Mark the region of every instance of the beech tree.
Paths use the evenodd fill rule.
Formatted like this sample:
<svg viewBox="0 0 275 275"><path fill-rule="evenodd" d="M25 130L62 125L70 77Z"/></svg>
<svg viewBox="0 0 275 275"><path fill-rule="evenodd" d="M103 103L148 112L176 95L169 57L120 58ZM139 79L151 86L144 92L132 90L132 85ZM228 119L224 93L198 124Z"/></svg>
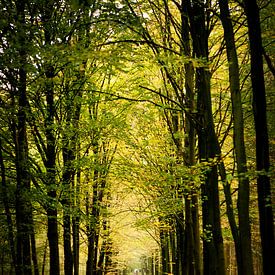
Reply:
<svg viewBox="0 0 275 275"><path fill-rule="evenodd" d="M234 148L236 156L237 169L239 182L238 199L239 230L239 234L235 240L237 261L238 261L238 272L241 274L253 274L252 252L251 245L251 235L249 213L249 186L250 184L247 173L246 154L245 149L244 130L244 126L242 108L242 100L240 91L239 68L234 36L234 32L230 16L228 1L219 1L221 15L220 15L224 30L224 37L226 46L228 63L229 65L229 77L231 94L234 138Z"/></svg>
<svg viewBox="0 0 275 275"><path fill-rule="evenodd" d="M271 258L274 253L275 248L274 241L274 231L272 205L271 190L270 178L268 174L270 168L269 155L269 141L267 128L266 109L266 101L265 86L263 66L261 29L260 22L259 8L256 1L244 1L244 6L247 17L250 46L251 64L251 76L253 96L253 110L256 138L256 167L259 174L257 178L259 212L263 259L263 266L264 274L270 274L274 273L275 267L274 261Z"/></svg>

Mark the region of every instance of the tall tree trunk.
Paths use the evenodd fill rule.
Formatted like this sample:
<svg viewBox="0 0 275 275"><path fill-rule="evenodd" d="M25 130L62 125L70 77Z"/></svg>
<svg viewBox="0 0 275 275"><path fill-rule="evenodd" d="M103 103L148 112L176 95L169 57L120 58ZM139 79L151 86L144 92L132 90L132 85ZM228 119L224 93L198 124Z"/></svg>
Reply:
<svg viewBox="0 0 275 275"><path fill-rule="evenodd" d="M72 221L73 227L73 253L74 271L74 275L78 275L79 273L79 237L79 226L80 220L79 222L79 214L74 214L78 216L74 216Z"/></svg>
<svg viewBox="0 0 275 275"><path fill-rule="evenodd" d="M80 201L79 196L80 192L81 176L80 170L78 170L75 185L73 186L74 190L74 214L72 219L72 223L73 229L72 228L73 234L73 251L74 271L74 275L78 275L79 273L79 251L80 245L79 238L79 234L80 214Z"/></svg>
<svg viewBox="0 0 275 275"><path fill-rule="evenodd" d="M63 138L63 160L64 170L62 180L62 191L63 191L62 195L63 215L63 231L64 253L64 271L65 275L73 275L73 257L71 245L71 211L72 213L71 202L72 189L74 178L74 170L72 166L75 159L75 155L74 150L70 141L75 138L70 136L68 132L70 128L70 116L72 111L71 108L68 108L67 113L68 118L67 119L67 123L68 129L64 129Z"/></svg>
<svg viewBox="0 0 275 275"><path fill-rule="evenodd" d="M180 274L176 273L175 262L177 252L176 249L176 240L175 229L174 220L175 218L173 216L173 221L171 225L171 229L168 234L169 248L169 273L172 274L178 275Z"/></svg>
<svg viewBox="0 0 275 275"><path fill-rule="evenodd" d="M78 136L77 132L78 130L81 106L81 103L75 101L76 96L81 99L82 93L81 89L84 82L82 80L84 76L80 74L79 77L83 83L80 82L79 89L72 93L69 86L65 91L66 95L65 107L66 123L63 132L63 146L62 150L63 156L63 162L64 170L62 180L63 193L62 197L63 211L63 223L64 231L63 235L64 245L64 267L65 275L73 275L73 267L75 263L74 260L78 261L78 257L73 257L73 253L71 245L71 239L72 220L74 221L73 225L75 230L77 229L77 220L74 216L79 216L79 202L74 209L78 213L74 213L72 208L73 200L79 201L78 197L80 193L74 192L73 188L75 188L75 178L74 180L75 172L74 162L76 159L76 155L78 140ZM78 249L76 242L73 248ZM77 235L73 241L77 241ZM75 255L79 254L77 250ZM78 234L76 231L73 233Z"/></svg>
<svg viewBox="0 0 275 275"><path fill-rule="evenodd" d="M221 161L218 166L219 174L221 178L222 184L223 182L223 187L226 205L226 212L228 219L232 235L234 242L235 247L236 259L237 261L241 261L241 256L240 241L238 227L236 221L233 207L233 203L230 183L227 178L225 166L223 162ZM218 146L220 153L221 151L219 144L217 144L217 148ZM242 265L237 262L238 268Z"/></svg>
<svg viewBox="0 0 275 275"><path fill-rule="evenodd" d="M185 80L186 100L188 103L188 113L185 117L185 131L187 135L184 141L185 153L185 164L190 167L195 165L196 137L195 125L190 115L195 112L195 108L194 77L194 68L191 62L189 62L184 64L185 72ZM189 261L188 267L189 265L190 274L201 275L200 236L198 208L198 199L196 191L192 191L191 197L186 200L186 223L187 221L186 229L189 233L190 237L189 241L192 240L192 245L189 245L189 252L186 252L192 256L188 259L186 256L186 260ZM187 8L186 4L182 3L181 8L181 32L183 47L182 51L185 56L192 57L191 44L188 15ZM188 224L190 227L188 230Z"/></svg>
<svg viewBox="0 0 275 275"><path fill-rule="evenodd" d="M74 159L74 155L73 151L69 149L69 139L72 138L65 135L64 139L66 139L65 144L63 144L63 155L64 171L62 181L62 187L63 195L62 193L63 216L63 231L64 253L64 271L65 275L73 275L73 258L71 246L71 191L72 183L74 179L74 173L71 166ZM67 131L67 129L64 130Z"/></svg>
<svg viewBox="0 0 275 275"><path fill-rule="evenodd" d="M58 232L57 209L56 179L56 161L55 140L55 136L53 128L54 122L54 114L55 110L54 103L54 95L52 79L51 79L53 74L51 70L46 72L47 79L46 88L47 113L46 124L46 135L47 149L46 154L47 160L46 164L47 176L47 190L48 200L47 208L48 230L47 234L49 243L50 253L50 275L59 275L60 271L59 263Z"/></svg>
<svg viewBox="0 0 275 275"><path fill-rule="evenodd" d="M181 275L184 274L183 272L185 257L184 253L185 237L184 216L183 212L178 214L176 224L176 241L177 245L176 258L176 270L177 274Z"/></svg>
<svg viewBox="0 0 275 275"><path fill-rule="evenodd" d="M49 243L50 255L50 275L60 275L59 256L59 246L58 226L57 213L58 215L57 206L57 194L56 190L57 186L56 179L56 139L54 127L55 123L55 113L56 111L54 99L54 86L53 79L55 74L53 65L50 60L45 62L45 83L46 105L45 131L46 141L46 161L45 165L46 169L46 180L48 201L46 210L48 223L47 234ZM42 16L41 18L44 29L45 45L50 46L53 38L54 31L50 23L52 15L52 2L49 1L42 11Z"/></svg>
<svg viewBox="0 0 275 275"><path fill-rule="evenodd" d="M97 275L105 274L106 268L106 267L104 264L106 257L107 252L109 244L110 232L110 227L108 224L107 218L105 214L103 220L103 230L104 234L102 243L99 257L98 264L98 273Z"/></svg>
<svg viewBox="0 0 275 275"><path fill-rule="evenodd" d="M18 265L21 266L20 270L20 274L32 274L31 259L31 238L30 240L32 229L32 208L30 194L30 179L28 153L28 147L26 123L27 111L28 109L26 89L27 81L27 73L26 69L27 61L26 42L25 1L17 1L16 4L18 22L18 34L19 74L17 89L18 100L17 127L17 131L15 139L16 157L16 170L17 178L16 201L16 212L17 234L17 257Z"/></svg>
<svg viewBox="0 0 275 275"><path fill-rule="evenodd" d="M11 266L16 269L15 270L16 274L21 273L18 269L16 257L15 245L14 241L13 224L12 217L9 205L8 193L6 179L6 173L3 155L2 150L3 152L2 145L2 138L0 138L0 167L1 171L2 189L2 195L5 212L6 217L7 221L8 231L8 239L10 248L11 258Z"/></svg>
<svg viewBox="0 0 275 275"><path fill-rule="evenodd" d="M270 168L269 149L269 142L267 126L266 105L266 100L264 74L263 68L262 45L259 9L256 0L244 0L245 8L248 24L248 31L250 44L251 66L251 74L253 97L253 110L256 138L256 168L259 173L257 180L258 202L260 222L260 231L262 247L263 267L264 274L267 275L275 274L275 260L274 262L275 249L273 216L272 207L270 178L268 174Z"/></svg>
<svg viewBox="0 0 275 275"><path fill-rule="evenodd" d="M88 255L87 264L86 275L95 275L97 270L97 263L98 247L99 221L100 209L99 211L100 204L98 192L98 185L99 177L98 172L97 170L94 179L95 179L93 187L93 192L92 201L91 212L89 215L88 239Z"/></svg>
<svg viewBox="0 0 275 275"><path fill-rule="evenodd" d="M234 147L236 158L239 183L238 196L239 233L240 253L236 253L237 256L241 256L241 258L237 257L238 269L238 274L253 274L252 250L251 245L251 232L249 214L249 186L250 184L247 173L247 168L245 147L244 140L244 127L242 107L242 102L240 90L239 72L239 68L232 23L230 17L228 2L228 0L219 0L221 19L224 31L224 35L226 46L227 56L229 67L229 76L231 96L233 116L233 129L234 133L233 137L234 143Z"/></svg>
<svg viewBox="0 0 275 275"><path fill-rule="evenodd" d="M86 271L86 275L94 275L96 274L96 270L94 266L95 258L95 226L96 228L95 221L96 223L95 218L91 217L90 218L89 227L87 228L88 232L88 251L87 262Z"/></svg>
<svg viewBox="0 0 275 275"><path fill-rule="evenodd" d="M185 200L185 220L186 218L185 227L186 227L185 232L185 240L187 240L185 243L185 255L184 253L185 262L183 270L184 274L192 275L196 274L195 271L194 264L195 266L195 260L194 253L193 253L195 249L194 241L194 237L193 222L191 212L191 203L190 199L191 199L188 195Z"/></svg>
<svg viewBox="0 0 275 275"><path fill-rule="evenodd" d="M166 232L162 229L160 229L160 237L161 255L161 273L164 274L168 274L169 272L169 251L168 240L168 236Z"/></svg>
<svg viewBox="0 0 275 275"><path fill-rule="evenodd" d="M219 156L217 150L217 137L215 133L212 111L210 88L210 74L206 68L206 63L204 66L196 68L196 89L198 94L197 103L197 108L199 115L200 124L198 130L199 158L201 162L208 162L206 170L204 174L205 181L202 185L202 200L203 224L204 236L203 245L204 267L204 274L210 274L225 275L225 269L223 245L223 241L221 229L219 195L217 165L217 159ZM191 28L191 33L193 44L193 49L195 56L204 62L208 62L208 30L206 29L205 12L205 7L203 1L188 1L188 12Z"/></svg>
<svg viewBox="0 0 275 275"><path fill-rule="evenodd" d="M96 238L97 234L99 218L99 196L98 191L100 178L100 174L98 170L99 168L99 145L97 140L93 142L94 165L93 180L92 200L92 204L89 208L88 213L88 221L89 225L87 226L88 242L88 254L86 271L86 275L96 275L96 269L97 257L96 259L97 251L97 242ZM90 196L90 194L87 195Z"/></svg>
<svg viewBox="0 0 275 275"><path fill-rule="evenodd" d="M37 258L36 244L35 235L34 229L33 231L32 229L31 236L31 245L32 259L33 265L34 275L39 275L38 256ZM34 224L32 219L31 224L32 224L32 228L34 228Z"/></svg>
<svg viewBox="0 0 275 275"><path fill-rule="evenodd" d="M200 275L201 273L200 241L199 216L197 191L191 189L191 193L186 196L185 203L186 231L186 235L185 239L190 243L186 245L187 250L185 254L191 256L189 257L186 256L186 261L189 271L183 271L187 274L193 274ZM186 166L190 167L196 164L195 158L196 138L195 125L188 113L185 118L185 127L186 137L184 141L185 152L184 157L184 161ZM188 107L190 114L195 112L194 85L194 70L193 65L189 63L185 65L185 81L186 99L188 102ZM189 49L188 56L192 55Z"/></svg>

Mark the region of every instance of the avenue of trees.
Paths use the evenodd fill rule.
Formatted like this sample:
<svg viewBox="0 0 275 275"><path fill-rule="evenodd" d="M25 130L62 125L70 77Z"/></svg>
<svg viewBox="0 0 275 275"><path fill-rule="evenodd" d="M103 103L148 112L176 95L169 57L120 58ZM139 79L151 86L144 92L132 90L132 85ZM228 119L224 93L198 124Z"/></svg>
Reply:
<svg viewBox="0 0 275 275"><path fill-rule="evenodd" d="M238 274L243 275L275 275L274 208L275 154L274 19L275 2L267 0L46 0L0 0L0 274L28 275L32 274L73 275L130 274L134 267L129 264L121 249L124 241L120 235L128 221L126 212L131 213L136 227L151 236L151 245L140 259L143 274L206 275Z"/></svg>

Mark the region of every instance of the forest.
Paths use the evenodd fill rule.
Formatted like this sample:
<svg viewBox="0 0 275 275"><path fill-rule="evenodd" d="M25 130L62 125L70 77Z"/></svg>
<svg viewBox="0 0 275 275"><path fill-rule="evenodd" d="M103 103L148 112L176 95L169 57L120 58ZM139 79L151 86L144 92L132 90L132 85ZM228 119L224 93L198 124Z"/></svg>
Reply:
<svg viewBox="0 0 275 275"><path fill-rule="evenodd" d="M275 2L271 0L0 0L0 275L7 275L129 275L275 275L274 213L275 209L275 84L274 80L275 70Z"/></svg>

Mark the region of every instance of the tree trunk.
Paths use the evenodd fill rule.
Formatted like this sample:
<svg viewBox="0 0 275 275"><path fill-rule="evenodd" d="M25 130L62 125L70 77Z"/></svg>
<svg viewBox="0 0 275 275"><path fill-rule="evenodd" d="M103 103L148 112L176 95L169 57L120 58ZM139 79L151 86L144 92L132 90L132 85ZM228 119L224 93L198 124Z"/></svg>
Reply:
<svg viewBox="0 0 275 275"><path fill-rule="evenodd" d="M185 230L185 240L187 240L185 243L185 252L184 257L185 259L184 266L183 270L184 274L192 275L196 274L195 271L195 260L194 253L193 253L195 249L193 224L191 210L191 203L190 201L191 197L187 196L185 200L185 221L186 219L185 225L186 229Z"/></svg>
<svg viewBox="0 0 275 275"><path fill-rule="evenodd" d="M94 228L95 226L93 222L90 222L90 224L88 228L88 251L87 262L86 271L86 275L94 275L97 273L95 273L96 271L94 267L95 251L95 230Z"/></svg>
<svg viewBox="0 0 275 275"><path fill-rule="evenodd" d="M204 173L205 181L202 185L202 202L203 224L204 236L203 245L204 267L204 274L210 274L225 275L223 241L221 229L219 195L217 165L217 159L219 156L217 150L217 137L215 133L212 111L210 88L210 75L205 64L201 67L196 68L196 89L198 94L197 103L197 108L199 115L199 120L200 124L198 130L199 158L201 162L207 162L207 166ZM206 29L205 12L205 8L203 2L188 1L188 11L191 28L191 33L193 44L193 48L196 58L202 59L202 62L208 62L208 30Z"/></svg>
<svg viewBox="0 0 275 275"><path fill-rule="evenodd" d="M193 274L200 275L201 273L200 239L199 227L198 202L197 191L191 190L185 199L186 235L185 239L186 241L186 249L185 254L190 256L185 257L185 266L184 270L185 274ZM186 137L184 141L184 151L185 149L184 159L185 165L190 167L196 164L195 158L196 138L195 126L190 116L191 113L195 112L194 85L194 70L193 65L189 63L185 65L185 79L186 99L188 103L189 114L185 115L185 127ZM191 49L185 51L185 55L191 56Z"/></svg>
<svg viewBox="0 0 275 275"><path fill-rule="evenodd" d="M88 242L88 255L87 262L86 275L95 275L96 273L96 269L97 257L96 259L97 252L96 250L98 249L96 244L97 242L96 238L97 236L99 212L99 196L98 191L100 176L100 174L98 170L99 166L98 158L99 158L98 152L99 152L98 144L97 140L94 144L94 146L93 150L95 161L95 168L93 178L93 182L92 201L91 210L88 211L88 222L89 224L87 228ZM90 195L89 193L88 196Z"/></svg>
<svg viewBox="0 0 275 275"><path fill-rule="evenodd" d="M81 83L78 91L72 93L69 86L64 93L66 93L65 110L66 122L65 127L63 130L63 146L62 150L63 156L63 166L64 168L62 180L63 193L62 197L63 213L63 223L64 231L63 235L64 245L64 267L65 275L73 275L73 268L74 264L79 264L74 262L74 259L79 261L78 256L78 252L77 250L74 258L71 246L71 235L72 220L75 222L73 223L74 229L72 230L77 230L77 220L74 216L76 215L76 218L79 214L79 198L78 200L79 193L73 191L74 186L75 188L74 178L76 170L74 166L74 162L76 159L76 153L78 141L78 133L77 135L81 107L81 103L75 102L76 95L80 98L82 97L81 85L84 83ZM77 203L74 208L77 212L72 214L72 199L73 194ZM77 244L76 242L74 248L78 250ZM80 74L79 76L80 80L84 77ZM77 241L77 236L75 235L74 241ZM73 233L78 234L78 232L76 231Z"/></svg>
<svg viewBox="0 0 275 275"><path fill-rule="evenodd" d="M73 185L74 191L74 214L72 219L73 229L73 251L74 271L74 275L78 275L79 273L79 248L80 244L79 239L79 234L80 214L80 201L79 196L80 192L81 176L80 170L78 170L77 172L76 183L74 187Z"/></svg>
<svg viewBox="0 0 275 275"><path fill-rule="evenodd" d="M169 272L169 255L168 238L167 233L161 229L160 230L160 235L161 253L161 267L162 265L161 272L163 274L168 274Z"/></svg>
<svg viewBox="0 0 275 275"><path fill-rule="evenodd" d="M105 270L104 261L106 257L106 253L108 248L109 230L109 226L107 226L107 217L104 217L103 223L103 227L104 235L101 247L101 249L98 262L98 275L104 274Z"/></svg>
<svg viewBox="0 0 275 275"><path fill-rule="evenodd" d="M188 103L188 111L185 117L185 127L186 137L184 141L185 156L184 160L186 165L190 167L196 164L196 159L195 154L196 148L196 134L194 122L191 118L191 114L194 113L196 108L194 86L194 77L195 73L193 64L190 62L184 64L185 72L185 80L186 100ZM190 197L186 200L186 231L189 231L186 235L190 235L190 239L186 237L189 243L192 239L192 243L189 247L189 252L186 251L186 253L191 255L191 257L185 257L188 262L189 269L191 274L201 275L200 237L199 221L198 208L198 198L196 192L191 191ZM187 8L186 4L182 4L181 9L181 34L183 43L183 47L182 51L185 56L192 57L191 44L190 37L189 22L187 14ZM187 228L189 224L190 228Z"/></svg>
<svg viewBox="0 0 275 275"><path fill-rule="evenodd" d="M36 247L35 233L33 229L34 227L34 223L32 218L31 220L32 229L31 236L31 249L32 261L33 265L34 275L39 275L39 270L37 254Z"/></svg>
<svg viewBox="0 0 275 275"><path fill-rule="evenodd" d="M19 274L31 274L32 270L31 265L31 247L30 238L32 230L32 210L30 194L30 176L29 169L27 132L26 125L26 120L28 107L26 89L27 77L26 66L27 62L26 43L26 35L25 31L26 26L25 17L25 1L17 1L16 5L18 20L18 38L19 70L17 90L18 100L18 107L16 136L14 141L16 150L15 154L16 158L17 190L16 188L16 212L17 234L17 262L18 266L21 266Z"/></svg>
<svg viewBox="0 0 275 275"><path fill-rule="evenodd" d="M235 217L231 192L231 188L230 184L227 179L226 171L225 166L223 162L220 162L218 167L221 180L223 184L223 187L226 205L226 212L228 219L232 235L234 241L235 249L237 264L239 266L241 266L241 264L239 265L238 261L241 261L241 256L240 241L238 227L236 223ZM217 147L218 146L220 152L220 148L218 143Z"/></svg>
<svg viewBox="0 0 275 275"><path fill-rule="evenodd" d="M9 206L8 193L6 181L6 177L5 166L2 151L3 151L2 146L2 138L0 138L0 166L1 170L2 190L3 203L4 205L5 213L7 221L8 231L8 238L11 254L11 266L16 269L15 270L16 274L20 273L20 272L17 267L16 262L17 264L14 239L13 228L13 223L10 208Z"/></svg>
<svg viewBox="0 0 275 275"><path fill-rule="evenodd" d="M260 222L260 231L262 247L263 269L265 275L270 275L275 273L275 263L274 258L275 252L273 214L272 210L271 191L270 178L268 174L270 168L269 149L269 142L267 126L266 107L266 99L262 52L262 42L259 9L256 0L244 0L245 7L248 23L248 31L250 44L251 66L251 74L253 97L253 111L256 136L256 167L258 174L257 180L258 202Z"/></svg>
<svg viewBox="0 0 275 275"><path fill-rule="evenodd" d="M62 181L63 192L62 196L63 214L63 227L64 233L63 231L64 251L64 271L65 275L73 275L73 258L71 246L71 188L73 184L74 178L74 172L72 167L72 163L75 158L73 150L69 149L69 140L73 137L68 137L65 133L63 139L65 139L63 146L63 157L64 171ZM66 128L64 132L68 131Z"/></svg>
<svg viewBox="0 0 275 275"><path fill-rule="evenodd" d="M47 184L48 192L47 190L48 200L47 210L48 226L48 236L50 252L50 275L57 275L60 273L59 260L58 235L57 209L56 184L56 163L55 140L55 136L53 128L54 122L54 97L53 86L51 78L52 73L48 71L47 74L48 81L46 89L47 112L46 125L46 129L47 149L46 153L47 161L46 165L47 175Z"/></svg>
<svg viewBox="0 0 275 275"><path fill-rule="evenodd" d="M169 273L176 275L178 275L180 274L176 272L175 263L177 262L175 261L177 252L176 249L176 236L174 230L171 230L169 233L169 238L170 256L169 268L170 267ZM174 229L174 225L173 224L173 229Z"/></svg>
<svg viewBox="0 0 275 275"><path fill-rule="evenodd" d="M238 266L238 274L253 274L252 250L251 245L251 232L249 214L249 187L250 183L248 178L247 171L246 156L244 140L244 127L242 107L242 102L240 90L239 71L238 61L234 37L234 33L229 10L228 1L224 0L220 0L219 3L222 23L224 31L224 35L226 46L227 56L229 67L229 76L231 96L233 116L233 128L234 134L233 136L239 182L238 199L239 230L239 235L240 253L236 253Z"/></svg>
<svg viewBox="0 0 275 275"><path fill-rule="evenodd" d="M183 271L185 257L184 252L184 248L185 240L184 235L185 231L184 224L184 215L185 214L181 213L177 216L176 225L176 248L177 246L176 253L176 270L177 274L181 275L184 274Z"/></svg>
<svg viewBox="0 0 275 275"><path fill-rule="evenodd" d="M45 165L46 169L46 181L48 201L46 207L48 224L47 233L49 243L50 257L50 275L60 275L59 256L59 240L58 231L57 208L57 194L56 190L57 186L56 179L56 139L54 127L55 123L55 116L54 87L53 79L55 74L53 65L48 60L45 64L45 83L46 105L45 131L46 141L46 161ZM51 1L43 9L41 18L44 29L45 45L50 46L53 38L53 30L50 23L52 12Z"/></svg>

